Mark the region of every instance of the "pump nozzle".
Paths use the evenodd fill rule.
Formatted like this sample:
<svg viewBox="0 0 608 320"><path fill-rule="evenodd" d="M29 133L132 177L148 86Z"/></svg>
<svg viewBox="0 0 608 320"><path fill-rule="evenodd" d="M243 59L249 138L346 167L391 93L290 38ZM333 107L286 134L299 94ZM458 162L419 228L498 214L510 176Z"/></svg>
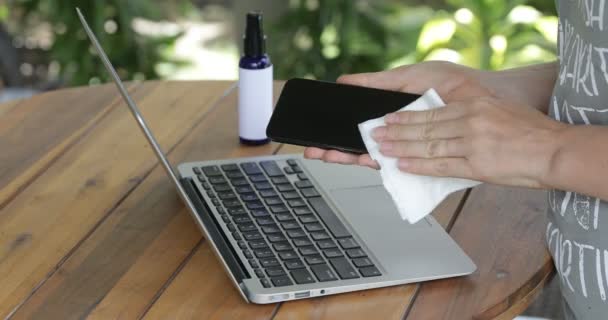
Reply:
<svg viewBox="0 0 608 320"><path fill-rule="evenodd" d="M244 52L245 56L257 57L262 55L266 53L265 42L266 38L263 32L263 24L262 13L258 11L252 11L247 14L247 18L246 27L244 38Z"/></svg>

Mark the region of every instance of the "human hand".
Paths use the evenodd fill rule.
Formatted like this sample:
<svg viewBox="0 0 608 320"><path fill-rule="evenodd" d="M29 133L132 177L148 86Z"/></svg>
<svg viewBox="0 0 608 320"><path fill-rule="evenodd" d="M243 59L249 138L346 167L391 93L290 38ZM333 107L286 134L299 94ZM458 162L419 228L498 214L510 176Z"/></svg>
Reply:
<svg viewBox="0 0 608 320"><path fill-rule="evenodd" d="M534 108L517 105L505 100L491 97L476 97L448 103L446 107L423 111L405 111L393 113L386 116L386 126L376 128L373 133L373 138L380 143L380 152L386 156L397 157L400 170L418 175L456 177L506 185L538 188L547 187L545 182L553 160L559 149L559 136L568 125L551 119Z"/></svg>
<svg viewBox="0 0 608 320"><path fill-rule="evenodd" d="M434 88L447 103L454 100L483 96L493 96L498 91L501 84L491 79L488 72L478 70L447 62L431 61L412 65L399 67L388 71L347 75L340 77L336 82L375 88L421 94L430 88ZM304 150L304 156L311 159L319 159L329 162L345 164L357 164L378 169L378 164L367 154L361 156L336 151L309 147Z"/></svg>

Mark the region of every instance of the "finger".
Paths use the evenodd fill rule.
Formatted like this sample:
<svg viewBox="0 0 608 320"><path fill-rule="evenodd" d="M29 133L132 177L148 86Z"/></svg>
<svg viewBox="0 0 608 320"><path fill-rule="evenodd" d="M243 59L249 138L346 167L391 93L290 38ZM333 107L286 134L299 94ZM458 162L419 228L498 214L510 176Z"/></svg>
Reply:
<svg viewBox="0 0 608 320"><path fill-rule="evenodd" d="M466 135L468 128L467 124L459 119L454 120L435 122L431 122L423 124L403 125L391 125L379 127L374 130L372 134L373 137L377 142L400 140L420 140L425 141L429 140L459 138Z"/></svg>
<svg viewBox="0 0 608 320"><path fill-rule="evenodd" d="M407 67L399 67L401 68L384 71L369 73L364 73L344 75L340 76L336 81L340 83L368 87L380 89L397 91L401 89L403 80L406 76Z"/></svg>
<svg viewBox="0 0 608 320"><path fill-rule="evenodd" d="M388 124L402 124L406 125L415 124L452 120L463 117L469 113L468 108L458 107L443 107L422 111L403 111L387 114L384 121Z"/></svg>
<svg viewBox="0 0 608 320"><path fill-rule="evenodd" d="M382 143L380 149L381 153L387 156L403 158L435 158L458 157L466 157L469 153L469 149L464 139L460 138L454 139L445 139L426 141L397 141Z"/></svg>
<svg viewBox="0 0 608 320"><path fill-rule="evenodd" d="M369 154L367 154L359 156L358 160L358 164L362 166L366 166L370 167L374 169L378 169L380 168L377 162L371 158Z"/></svg>
<svg viewBox="0 0 608 320"><path fill-rule="evenodd" d="M353 154L349 154L341 152L334 150L330 150L326 152L325 153L322 159L327 162L337 163L344 164L354 164L358 163L358 156Z"/></svg>
<svg viewBox="0 0 608 320"><path fill-rule="evenodd" d="M322 159L324 154L325 154L326 150L314 147L306 147L304 151L304 157L310 159Z"/></svg>
<svg viewBox="0 0 608 320"><path fill-rule="evenodd" d="M435 158L431 159L411 158L403 158L398 161L399 169L405 172L425 176L450 177L473 179L472 171L468 162L465 158Z"/></svg>

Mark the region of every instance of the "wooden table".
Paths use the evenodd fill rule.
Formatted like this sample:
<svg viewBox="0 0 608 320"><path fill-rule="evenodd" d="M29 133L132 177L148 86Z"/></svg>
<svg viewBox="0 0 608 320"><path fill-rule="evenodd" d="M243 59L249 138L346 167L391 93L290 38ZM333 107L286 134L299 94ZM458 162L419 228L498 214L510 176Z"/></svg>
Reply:
<svg viewBox="0 0 608 320"><path fill-rule="evenodd" d="M190 217L112 84L93 87L66 89L0 105L0 316L15 319L82 319L157 319L470 319L511 318L525 308L538 293L553 271L551 260L544 246L545 214L545 196L543 192L483 185L470 191L452 194L433 214L479 267L472 276L268 305L246 304L233 287ZM212 81L208 82L149 82L127 85L174 165L180 162L279 153L301 152L301 148L273 143L259 147L243 147L238 144L235 83ZM281 84L277 83L275 92L280 92Z"/></svg>

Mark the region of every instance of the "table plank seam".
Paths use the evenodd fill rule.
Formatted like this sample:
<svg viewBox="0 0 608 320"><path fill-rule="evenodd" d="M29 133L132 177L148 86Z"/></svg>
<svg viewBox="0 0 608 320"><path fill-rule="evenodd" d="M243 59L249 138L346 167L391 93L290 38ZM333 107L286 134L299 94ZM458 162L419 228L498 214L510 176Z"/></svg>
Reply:
<svg viewBox="0 0 608 320"><path fill-rule="evenodd" d="M465 192L460 201L456 209L454 214L450 219L446 227L446 232L450 232L455 222L464 208L465 204L468 199L471 192L472 188L468 188ZM421 290L424 283L420 283L416 285L416 289L411 298L401 318L403 320L407 320L417 298Z"/></svg>
<svg viewBox="0 0 608 320"><path fill-rule="evenodd" d="M88 136L88 134L97 127L100 122L105 118L123 101L118 95L114 100L111 101L108 108L107 108L94 118L95 122L92 124L77 136L66 146L38 171L34 174L20 186L1 203L0 204L0 211L4 208L17 197L26 189L49 168L53 165L64 155L83 139ZM132 94L139 88L141 88L141 84L135 84L128 88L130 94Z"/></svg>
<svg viewBox="0 0 608 320"><path fill-rule="evenodd" d="M175 279L196 253L198 250L206 241L206 240L203 236L199 241L192 249L185 258L174 271L170 276L163 284L150 301L144 308L142 314L137 318L140 320L144 318L154 305L158 301L162 295Z"/></svg>
<svg viewBox="0 0 608 320"><path fill-rule="evenodd" d="M9 319L24 305L32 298L35 294L63 265L81 246L85 241L89 239L92 235L111 215L132 193L159 165L157 161L149 170L143 173L142 177L135 182L125 193L121 198L117 200L107 212L85 235L82 239L77 242L74 246L40 282L37 286L35 286L22 302L17 305L5 319ZM215 99L212 103L212 106L200 117L196 120L186 133L175 142L172 147L165 152L167 158L175 148L183 142L192 130L195 127L202 121L218 106L221 99L227 95L232 90L237 86L234 84L224 91L220 97ZM81 136L78 140L79 142L82 138ZM180 100L178 98L175 103ZM99 121L93 126L95 127ZM122 101L120 98L118 101Z"/></svg>

